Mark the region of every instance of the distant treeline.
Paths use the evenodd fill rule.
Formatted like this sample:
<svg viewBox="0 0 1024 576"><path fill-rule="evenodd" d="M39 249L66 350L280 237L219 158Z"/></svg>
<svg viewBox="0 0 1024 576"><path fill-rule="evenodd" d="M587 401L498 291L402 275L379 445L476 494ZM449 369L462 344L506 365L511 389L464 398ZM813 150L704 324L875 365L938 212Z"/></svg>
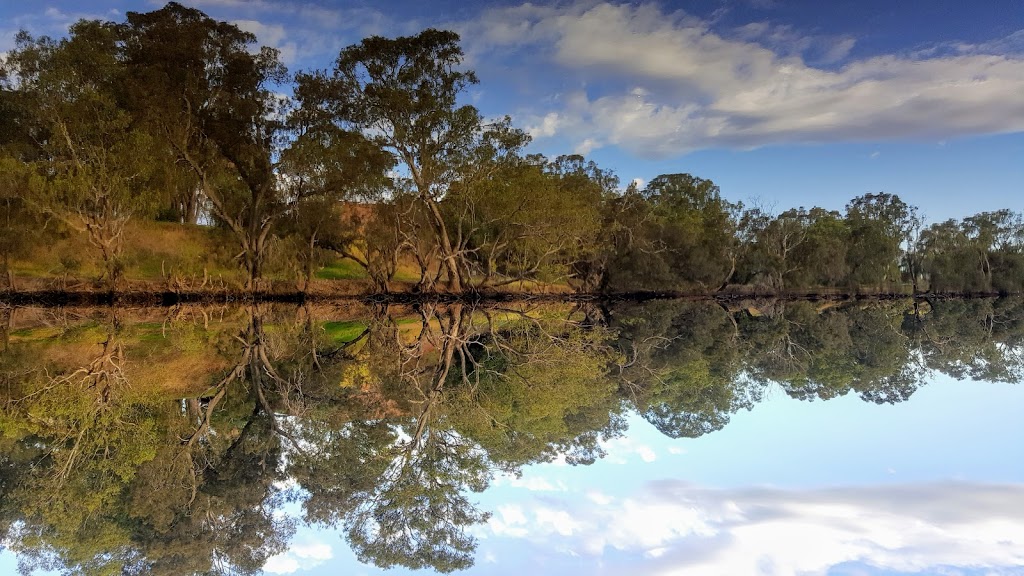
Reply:
<svg viewBox="0 0 1024 576"><path fill-rule="evenodd" d="M8 289L13 284L12 263L31 261L35 249L74 235L88 240L103 285L114 289L126 266L124 254L133 226L157 220L213 230L216 241L206 255L243 271L247 288L258 288L262 279L290 266L303 290L322 265L344 257L361 266L377 291L392 290L400 267L416 270L409 282L419 291L482 291L518 283L562 284L586 293L655 290L709 292L731 288L775 292L820 290L1018 292L1024 289L1024 225L1020 214L1004 210L926 226L916 208L885 192L851 199L844 212L800 208L774 214L725 200L713 182L686 174L661 175L644 186L621 187L617 176L580 156L543 157L524 153L530 137L506 118L488 119L459 99L478 78L465 68L457 34L431 29L406 38L371 37L342 50L332 69L288 73L274 49L257 46L255 35L173 2L158 11L127 14L126 22L80 21L61 40L22 33L0 68L0 259ZM81 254L61 262L73 273Z"/></svg>

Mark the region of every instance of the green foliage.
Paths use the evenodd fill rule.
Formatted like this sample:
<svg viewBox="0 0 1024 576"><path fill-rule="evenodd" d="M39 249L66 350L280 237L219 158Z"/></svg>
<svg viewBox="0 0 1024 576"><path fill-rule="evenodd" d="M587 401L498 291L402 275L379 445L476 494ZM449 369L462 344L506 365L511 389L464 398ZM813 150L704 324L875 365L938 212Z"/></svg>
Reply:
<svg viewBox="0 0 1024 576"><path fill-rule="evenodd" d="M153 196L144 184L153 161L149 157L151 142L149 135L137 129L131 117L119 104L124 95L120 82L126 72L118 59L118 38L116 25L94 21L82 21L71 27L69 38L57 41L46 37L35 39L25 33L19 35L17 48L9 56L7 64L16 78L22 104L30 106L23 119L39 148L39 160L34 161L36 176L30 180L26 197L42 211L58 218L67 225L85 235L102 256L105 280L112 288L122 267L119 262L125 225L133 215L148 216L154 209Z"/></svg>
<svg viewBox="0 0 1024 576"><path fill-rule="evenodd" d="M898 271L902 254L902 246L911 244L911 231L920 225L915 208L907 205L895 195L884 193L872 194L868 193L852 200L846 207L846 219L850 234L850 242L847 254L847 261L850 271L849 281L852 286L880 286L896 281L900 278Z"/></svg>
<svg viewBox="0 0 1024 576"><path fill-rule="evenodd" d="M980 213L960 221L952 220L933 225L923 231L919 240L923 272L930 281L932 290L938 292L994 292L1015 293L1024 290L1024 220L1020 214L1007 210Z"/></svg>
<svg viewBox="0 0 1024 576"><path fill-rule="evenodd" d="M712 182L685 173L657 176L641 191L627 192L626 200L617 207L619 216L625 219L613 218L608 224L616 228L628 227L629 235L618 241L624 248L616 252L607 266L607 286L613 290L716 290L730 281L735 273L739 244L737 236L739 205L731 203L722 198L718 187Z"/></svg>

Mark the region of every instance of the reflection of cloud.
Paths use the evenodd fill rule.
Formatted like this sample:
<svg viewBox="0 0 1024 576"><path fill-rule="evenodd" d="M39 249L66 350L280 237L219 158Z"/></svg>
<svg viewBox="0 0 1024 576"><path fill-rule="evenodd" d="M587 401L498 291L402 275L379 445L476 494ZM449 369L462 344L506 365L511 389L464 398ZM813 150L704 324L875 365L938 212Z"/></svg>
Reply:
<svg viewBox="0 0 1024 576"><path fill-rule="evenodd" d="M603 461L613 464L626 464L633 456L637 457L644 462L650 463L657 459L657 455L651 447L645 444L636 441L629 437L617 437L602 443L602 447L606 450L607 455Z"/></svg>
<svg viewBox="0 0 1024 576"><path fill-rule="evenodd" d="M543 477L531 476L526 478L519 478L513 477L507 480L510 487L524 488L531 491L566 491L566 486L561 481L553 483Z"/></svg>
<svg viewBox="0 0 1024 576"><path fill-rule="evenodd" d="M284 553L269 558L263 568L264 572L275 574L290 574L302 570L306 570L317 567L333 558L333 551L328 544L320 542L306 542L294 544Z"/></svg>
<svg viewBox="0 0 1024 576"><path fill-rule="evenodd" d="M498 507L497 513L490 518L488 525L493 533L498 536L504 536L521 538L526 537L529 533L526 527L527 519L521 507L517 505L507 505Z"/></svg>
<svg viewBox="0 0 1024 576"><path fill-rule="evenodd" d="M535 470L528 470L527 473L518 475L512 474L500 474L495 477L491 483L492 487L508 486L507 487L523 489L533 492L564 492L569 489L564 482L560 480L553 480L541 475Z"/></svg>
<svg viewBox="0 0 1024 576"><path fill-rule="evenodd" d="M1019 41L993 42L935 54L891 54L850 60L855 38L835 39L827 49L791 30L757 22L731 31L712 30L710 22L679 12L667 13L656 3L614 4L583 1L568 5L544 6L533 4L490 10L464 29L477 57L492 54L497 57L520 50L533 50L539 62L531 63L533 71L546 62L555 74L570 68L587 85L622 86L605 92L571 91L562 94L548 110L534 110L524 115L535 136L549 135L556 128L584 151L605 145L618 145L652 156L670 155L705 147L748 147L780 142L813 142L915 137L925 138L1024 131L1024 101L1016 96L1024 91L1024 64Z"/></svg>
<svg viewBox="0 0 1024 576"><path fill-rule="evenodd" d="M856 563L893 571L920 572L958 566L995 570L1024 565L1024 485L984 485L953 483L824 489L800 492L775 489L704 489L673 480L648 485L642 492L626 499L601 499L603 506L595 506L593 498L570 503L548 499L517 510L517 535L548 547L601 557L610 548L633 559L632 571L643 573L727 575L760 574L824 574L837 564Z"/></svg>

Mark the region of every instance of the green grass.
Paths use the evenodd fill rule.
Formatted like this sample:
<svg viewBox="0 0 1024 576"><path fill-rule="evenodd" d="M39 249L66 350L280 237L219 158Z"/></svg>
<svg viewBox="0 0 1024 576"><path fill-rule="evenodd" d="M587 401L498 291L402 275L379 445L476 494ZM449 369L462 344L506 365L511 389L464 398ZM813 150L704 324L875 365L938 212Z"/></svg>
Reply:
<svg viewBox="0 0 1024 576"><path fill-rule="evenodd" d="M323 324L323 327L327 336L336 343L347 343L357 338L367 328L366 324L356 321L331 321Z"/></svg>
<svg viewBox="0 0 1024 576"><path fill-rule="evenodd" d="M344 258L332 262L316 272L316 277L320 279L335 280L366 279L367 275L365 269L355 262L348 258Z"/></svg>

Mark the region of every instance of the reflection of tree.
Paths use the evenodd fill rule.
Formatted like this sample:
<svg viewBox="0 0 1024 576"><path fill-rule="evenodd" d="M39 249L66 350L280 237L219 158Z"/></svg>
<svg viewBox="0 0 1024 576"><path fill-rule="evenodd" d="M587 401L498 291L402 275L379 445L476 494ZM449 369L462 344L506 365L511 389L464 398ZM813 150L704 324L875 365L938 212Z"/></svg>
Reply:
<svg viewBox="0 0 1024 576"><path fill-rule="evenodd" d="M411 389L412 416L392 428L393 440L371 456L371 468L377 477L354 495L344 520L346 534L358 557L382 567L401 565L414 568L431 567L444 572L471 566L475 539L466 532L467 527L486 520L487 516L470 503L464 493L465 489L480 491L487 486L488 469L483 455L473 444L444 425L444 390L456 356L465 363L464 350L470 339L467 333L470 313L459 304L440 311L428 307L420 311L421 323L419 332L412 343L399 346L400 377Z"/></svg>
<svg viewBox="0 0 1024 576"><path fill-rule="evenodd" d="M916 390L921 381L922 373L913 356L909 338L899 330L903 304L860 306L839 309L829 308L820 311L810 302L778 303L758 311L758 317L744 316L741 323L749 350L748 371L755 379L764 383L777 381L790 396L802 399L829 399L855 391L865 400L877 403L891 403L905 400Z"/></svg>
<svg viewBox="0 0 1024 576"><path fill-rule="evenodd" d="M927 305L928 313L907 317L903 328L914 337L926 366L958 379L969 378L989 381L1018 382L1024 377L1024 303L1019 299L938 300Z"/></svg>
<svg viewBox="0 0 1024 576"><path fill-rule="evenodd" d="M20 519L11 547L20 553L24 567L63 567L70 573L92 573L131 564L133 555L127 530L104 513L117 501L125 482L131 480L140 464L152 457L157 439L149 400L135 393L125 375L128 359L116 317L107 322L86 324L69 330L63 335L69 339L68 357L63 362L53 361L43 366L6 365L22 374L5 405L5 433L18 439L21 454L31 454L24 468L11 481L10 499L18 504ZM29 363L34 359L26 354L20 361ZM7 357L8 362L20 359Z"/></svg>
<svg viewBox="0 0 1024 576"><path fill-rule="evenodd" d="M9 388L5 403L5 432L16 434L20 445L37 449L10 484L20 523L7 537L26 570L40 568L78 573L256 573L268 557L284 548L289 532L287 522L274 518L276 475L265 472L276 468L281 451L273 446L273 436L256 432L262 421L254 417L224 453L219 442L183 446L179 439L189 423L181 409L171 409L157 388L145 389L131 377L155 374L143 363L151 333L121 326L114 318L108 322L84 322L61 331L60 346L52 346L45 337L28 342L24 348L43 357L23 356L16 390ZM264 464L262 475L253 464L257 459ZM6 364L5 374L19 367ZM5 354L6 363L17 357Z"/></svg>
<svg viewBox="0 0 1024 576"><path fill-rule="evenodd" d="M423 306L417 310L416 322L399 325L394 318L379 314L351 354L370 358L360 378L402 392L391 397L406 409L403 416L382 425L351 421L338 428L309 429L308 443L316 446L310 454L296 457L291 473L309 493L305 506L307 520L323 523L344 523L347 538L361 559L382 566L430 567L446 572L471 566L475 541L466 529L488 518L470 503L465 492L484 490L495 467L513 471L526 462L554 458L557 446L570 447L579 436L596 449L597 432L572 421L580 415L574 386L560 391L558 384L574 384L560 377L576 376L582 387L600 378L607 360L579 361L576 353L597 347L562 319L546 322L520 310L477 312L465 305ZM531 406L501 404L510 397L534 402ZM604 405L593 413L608 422L610 413ZM543 328L561 327L554 335ZM578 378L579 368L592 373ZM320 474L325 468L337 474ZM613 397L607 385L605 397Z"/></svg>
<svg viewBox="0 0 1024 576"><path fill-rule="evenodd" d="M524 465L563 457L571 463L589 463L603 455L601 442L624 431L624 410L633 408L669 437L697 437L725 426L734 412L754 405L771 385L798 399L827 399L853 392L868 402L905 401L931 374L1019 382L1024 364L1024 306L1019 299L959 301L860 303L759 302L736 307L704 302L650 302L603 310L591 305L512 305L483 308L464 303L376 306L353 320L325 322L336 309L258 305L243 309L178 308L160 312L3 311L0 320L6 347L0 361L0 536L27 568L49 568L66 573L193 574L258 573L269 557L286 549L295 521L279 513L286 500L302 504L305 523L340 527L359 558L375 564L451 571L471 566L476 543L471 529L488 518L472 501L471 492L484 490L495 472L517 474Z"/></svg>
<svg viewBox="0 0 1024 576"><path fill-rule="evenodd" d="M664 434L673 437L696 437L722 428L728 421L731 414L742 408L749 408L757 398L758 390L749 386L739 377L741 365L735 326L728 313L712 303L660 302L626 311L615 320L621 331L620 345L626 352L626 358L620 369L623 388L639 411Z"/></svg>
<svg viewBox="0 0 1024 576"><path fill-rule="evenodd" d="M614 351L607 343L611 333L606 329L592 324L585 310L573 309L567 318L551 312L497 309L481 312L487 330L463 354L468 360L461 363L457 372L464 385L451 391L448 397L450 417L456 429L480 444L494 464L513 472L526 463L551 460L563 454L570 463L589 463L603 455L599 441L620 434L624 425L620 416L621 401L616 394L616 383L609 377L608 368L615 359Z"/></svg>

